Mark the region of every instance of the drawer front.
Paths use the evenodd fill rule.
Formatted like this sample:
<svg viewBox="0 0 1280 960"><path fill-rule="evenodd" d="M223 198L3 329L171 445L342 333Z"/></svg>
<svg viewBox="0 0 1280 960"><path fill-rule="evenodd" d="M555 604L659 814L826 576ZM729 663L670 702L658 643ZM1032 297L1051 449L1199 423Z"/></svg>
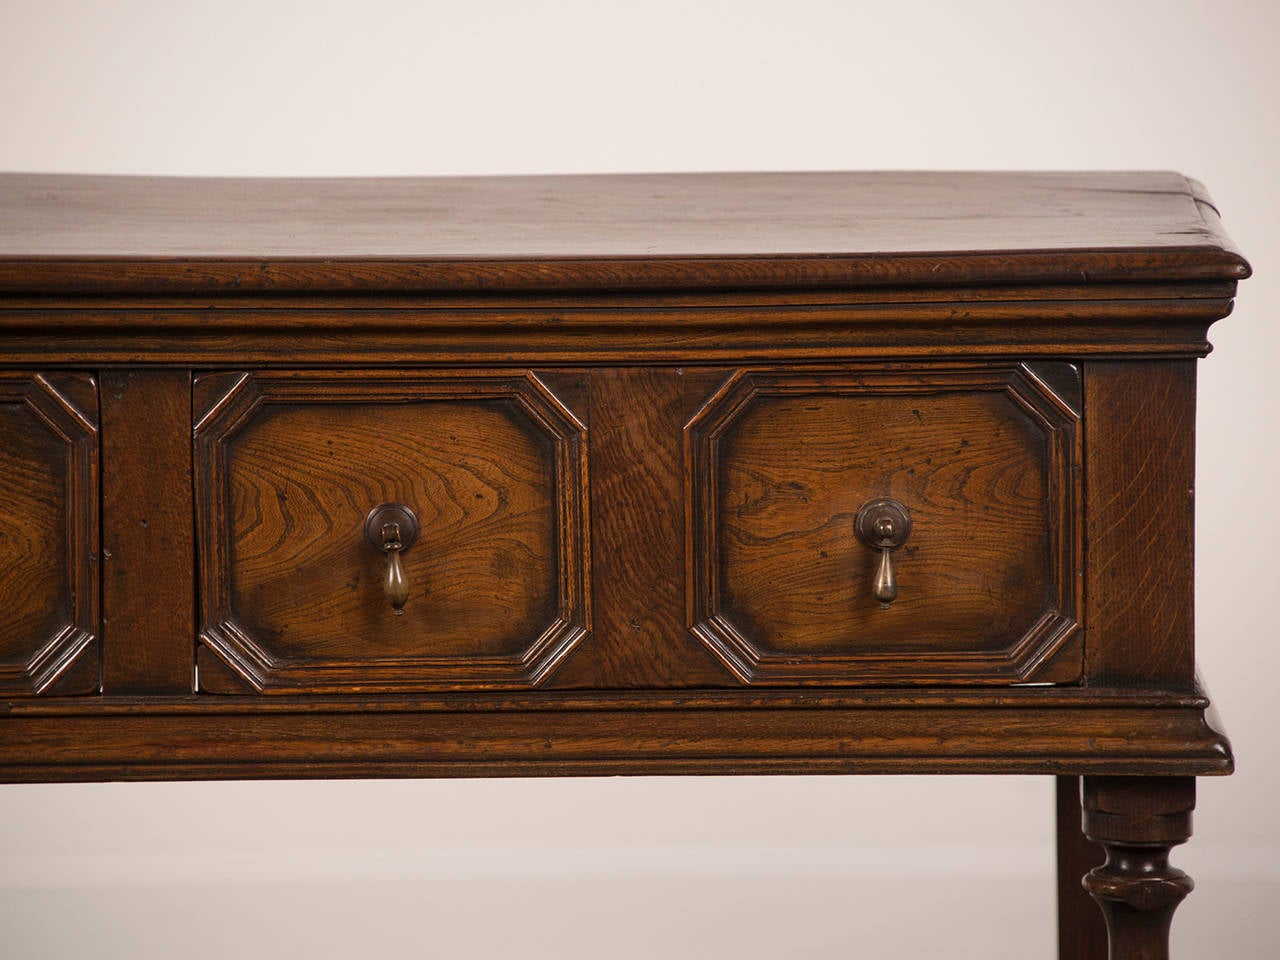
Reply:
<svg viewBox="0 0 1280 960"><path fill-rule="evenodd" d="M740 371L719 388L686 426L690 499L690 628L743 682L755 684L968 683L1069 682L1080 677L1081 465L1080 388L1074 366L1054 364L947 367L890 366L838 370L770 368ZM855 530L860 508L880 498L899 503L911 522L906 541L887 555ZM898 593L889 603L875 587L891 571Z"/></svg>
<svg viewBox="0 0 1280 960"><path fill-rule="evenodd" d="M588 629L584 426L531 373L410 374L369 371L338 374L275 372L200 377L196 385L195 453L202 618L199 687L206 692L405 692L447 689L520 688L535 685L562 660ZM368 526L371 510L386 503L407 505L419 521L416 539L400 551L378 549L382 520ZM398 613L386 589L395 553L408 597Z"/></svg>
<svg viewBox="0 0 1280 960"><path fill-rule="evenodd" d="M99 663L98 490L98 402L96 382L88 375L62 372L42 374L0 372L0 559L0 695L15 696L48 693L86 693L98 690Z"/></svg>

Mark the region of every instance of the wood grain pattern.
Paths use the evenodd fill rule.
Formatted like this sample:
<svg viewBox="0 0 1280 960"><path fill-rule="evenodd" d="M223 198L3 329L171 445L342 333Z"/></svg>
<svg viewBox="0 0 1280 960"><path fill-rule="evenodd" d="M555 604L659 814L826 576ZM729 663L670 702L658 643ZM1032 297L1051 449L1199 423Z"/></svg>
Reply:
<svg viewBox="0 0 1280 960"><path fill-rule="evenodd" d="M745 373L711 400L690 425L688 437L691 471L690 522L694 530L694 631L747 682L819 683L1007 681L1026 678L1077 628L1079 520L1077 478L1080 454L1076 414L1023 369L1010 367L926 368L869 368L824 372L764 369ZM854 536L854 517L864 501L891 496L905 504L913 519L912 534L894 558L902 594L889 608L875 601L870 587L878 557Z"/></svg>
<svg viewBox="0 0 1280 960"><path fill-rule="evenodd" d="M145 714L156 716L237 713L248 706L260 713L348 714L371 711L430 713L456 711L481 713L509 711L521 712L555 710L632 712L675 709L742 710L770 707L836 711L896 709L992 709L1025 710L1029 708L1167 710L1201 712L1216 741L1225 740L1207 695L1201 686L1186 692L1058 685L1014 685L998 687L939 687L755 688L736 685L731 688L681 689L549 690L545 689L476 690L402 694L318 694L299 697L235 698L123 696L85 699L35 698L4 705L14 715L33 717Z"/></svg>
<svg viewBox="0 0 1280 960"><path fill-rule="evenodd" d="M351 377L261 373L241 378L196 427L204 547L202 639L256 690L407 690L474 684L538 683L586 630L582 429L537 380L515 374L424 377L401 373ZM382 593L387 559L364 539L365 516L381 502L405 503L417 513L422 528L417 541L402 556L411 593L402 617L395 614Z"/></svg>
<svg viewBox="0 0 1280 960"><path fill-rule="evenodd" d="M192 520L191 407L191 374L189 370L112 370L102 379L103 489L104 692L111 694L181 694L193 690L195 626L194 533Z"/></svg>
<svg viewBox="0 0 1280 960"><path fill-rule="evenodd" d="M736 174L332 180L241 180L23 175L0 176L0 218L10 227L0 243L0 290L199 291L382 289L459 290L961 283L997 273L1018 282L1242 278L1249 270L1187 178L1173 173L764 173Z"/></svg>
<svg viewBox="0 0 1280 960"><path fill-rule="evenodd" d="M1087 839L1082 832L1081 779L1076 776L1059 776L1055 778L1056 814L1058 960L1108 960L1108 943L1105 922L1095 903L1083 889L1081 882L1086 873L1104 862L1105 856L1101 848Z"/></svg>
<svg viewBox="0 0 1280 960"><path fill-rule="evenodd" d="M610 368L590 372L591 441L591 499L605 508L593 512L594 633L552 681L556 687L690 687L735 684L734 678L716 664L685 630L685 599L683 585L684 530L681 434L684 378L681 370L666 368Z"/></svg>
<svg viewBox="0 0 1280 960"><path fill-rule="evenodd" d="M96 383L87 374L0 373L0 539L0 694L14 696L44 693L77 694L97 691L100 656L99 594L97 570L98 536L98 419Z"/></svg>
<svg viewBox="0 0 1280 960"><path fill-rule="evenodd" d="M559 289L541 291L452 293L409 291L297 291L286 297L267 292L229 292L218 295L150 292L143 302L148 309L187 318L186 322L196 327L193 310L214 311L230 325L247 326L250 312L261 311L283 315L312 311L320 318L335 311L377 308L389 312L388 323L393 324L404 311L449 312L464 309L501 310L642 307L735 307L889 303L912 304L955 304L1018 301L1046 304L1067 300L1110 301L1175 299L1229 301L1238 289L1236 280L1169 280L1164 282L1104 281L1087 284L1023 284L1003 287L995 275L963 286L764 288L625 290L600 291ZM105 310L127 310L141 305L136 294L0 293L0 301L8 311L48 309L61 311L71 323L81 326L107 325Z"/></svg>
<svg viewBox="0 0 1280 960"><path fill-rule="evenodd" d="M1188 687L1194 682L1194 585L1195 367L1191 361L1089 362L1085 364L1086 443L1088 450L1086 488L1088 501L1086 590L1090 625L1085 671L1089 684Z"/></svg>
<svg viewBox="0 0 1280 960"><path fill-rule="evenodd" d="M1167 863L1167 847L1188 837L1195 776L1231 773L1233 756L1193 675L1192 592L1194 363L1248 271L1202 185L1171 173L834 173L291 181L0 175L0 368L0 418L0 780L743 773L1003 773L1058 774L1062 951L1098 960L1097 922L1083 921L1078 879L1094 850L1075 828L1074 778L1083 777L1086 832L1109 852L1087 881L1110 923L1112 960L1163 960L1169 916L1190 882ZM869 601L869 553L850 534L861 501L886 494L907 501L917 525L899 560L900 597L886 612ZM399 619L380 596L381 555L362 540L364 512L384 500L409 500L427 522L405 559L413 595ZM97 685L95 548L92 372L102 387L103 695L83 696ZM83 631L84 649L40 639L67 616ZM29 562L53 549L67 573ZM190 682L197 621L198 694Z"/></svg>
<svg viewBox="0 0 1280 960"><path fill-rule="evenodd" d="M948 704L938 698L849 709L801 705L786 707L761 699L737 704L691 695L648 701L633 695L611 706L594 697L583 710L569 691L535 701L492 708L440 699L386 704L367 699L347 704L282 702L274 709L264 708L280 698L256 698L250 709L243 698L206 697L203 704L150 702L50 715L16 707L3 720L15 737L0 741L0 780L130 778L134 779L365 776L556 776L639 774L1061 773L1220 774L1230 771L1229 751L1221 737L1204 724L1202 711L1190 706L1159 706L1145 701L1042 705L1034 695L1017 705L992 700Z"/></svg>
<svg viewBox="0 0 1280 960"><path fill-rule="evenodd" d="M112 337L86 338L66 337L64 350L52 348L47 338L35 335L5 339L11 361L24 368L46 366L71 357L80 367L101 365L272 366L284 355L295 357L295 364L332 368L377 366L391 356L416 369L503 365L523 368L582 364L590 366L646 364L655 366L676 365L851 362L889 360L964 360L973 353L954 347L955 332L937 328L926 341L910 338L859 343L832 331L819 335L800 329L787 346L770 348L766 339L704 334L682 344L628 338L599 344L590 351L574 350L575 335L556 336L553 343L510 342L493 351L494 336L447 336L440 346L428 335L352 335L349 339L305 340L295 349L296 337L265 336L212 337L196 334L189 338L143 337L125 342ZM1062 346L1044 349L1010 342L1006 333L980 329L975 347L984 356L1019 361L1030 353L1072 361L1084 354L1100 359L1131 359L1152 355L1196 357L1207 351L1203 325L1193 339L1155 337L1127 344L1099 336L1086 352Z"/></svg>
<svg viewBox="0 0 1280 960"><path fill-rule="evenodd" d="M1196 791L1194 778L1085 777L1083 786L1084 828L1089 838L1103 847L1107 861L1089 872L1084 879L1085 887L1101 908L1107 925L1110 960L1169 960L1169 929L1175 909L1195 886L1185 872L1168 864L1170 848L1189 839Z"/></svg>
<svg viewBox="0 0 1280 960"><path fill-rule="evenodd" d="M749 292L709 293L697 298L659 290L644 303L633 297L585 297L552 307L535 298L521 306L507 293L498 306L455 304L447 297L417 297L409 306L374 295L319 304L312 293L295 307L290 296L225 308L212 298L204 306L175 308L145 297L108 310L91 303L65 310L52 301L41 307L5 309L0 296L0 330L9 356L30 363L155 363L213 365L278 364L281 356L295 357L295 363L379 365L388 357L417 366L471 364L563 365L878 359L894 357L1050 356L1205 355L1207 327L1230 311L1232 290L1189 290L1172 283L1143 289L1149 297L1098 297L1098 289L987 288L994 300L975 299L968 287L945 287L920 300L905 301L893 291L842 291L839 299L807 302L813 295L799 292L790 304Z"/></svg>

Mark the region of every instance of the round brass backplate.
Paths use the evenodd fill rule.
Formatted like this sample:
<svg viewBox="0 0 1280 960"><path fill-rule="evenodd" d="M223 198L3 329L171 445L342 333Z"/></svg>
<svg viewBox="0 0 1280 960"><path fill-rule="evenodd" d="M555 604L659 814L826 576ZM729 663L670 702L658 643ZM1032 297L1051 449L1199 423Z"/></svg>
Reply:
<svg viewBox="0 0 1280 960"><path fill-rule="evenodd" d="M867 546L878 550L899 548L906 540L911 530L911 519L906 507L898 501L888 498L866 501L859 510L855 520L855 529L858 536Z"/></svg>
<svg viewBox="0 0 1280 960"><path fill-rule="evenodd" d="M398 549L402 551L408 549L416 539L419 531L419 523L415 513L410 507L399 503L383 503L373 508L366 517L365 526L365 535L369 542L382 552L388 552L388 538L386 534L393 524L398 526L400 545Z"/></svg>

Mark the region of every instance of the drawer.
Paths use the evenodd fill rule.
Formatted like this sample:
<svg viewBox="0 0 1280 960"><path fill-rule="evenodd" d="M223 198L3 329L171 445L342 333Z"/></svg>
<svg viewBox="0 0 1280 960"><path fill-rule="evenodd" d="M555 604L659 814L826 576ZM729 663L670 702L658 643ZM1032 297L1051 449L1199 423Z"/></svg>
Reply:
<svg viewBox="0 0 1280 960"><path fill-rule="evenodd" d="M1065 363L824 369L776 367L738 371L716 390L687 425L690 630L741 681L752 684L853 684L1067 682L1079 679L1081 666L1081 392L1077 368ZM856 530L860 509L882 499L902 508L898 532L910 524L905 542L885 555ZM877 576L891 571L898 594L889 603L876 597Z"/></svg>
<svg viewBox="0 0 1280 960"><path fill-rule="evenodd" d="M0 695L89 693L99 689L99 578L98 401L96 381L88 374L0 372L0 567Z"/></svg>
<svg viewBox="0 0 1280 960"><path fill-rule="evenodd" d="M198 681L201 692L379 692L526 687L534 685L563 659L588 630L585 427L534 375L518 372L416 373L362 371L341 373L277 372L205 375L195 382L197 420L194 431L201 619ZM382 504L403 504L417 518L417 537L402 550L380 550L381 520L369 523L370 512ZM395 558L408 596L397 612L385 587Z"/></svg>

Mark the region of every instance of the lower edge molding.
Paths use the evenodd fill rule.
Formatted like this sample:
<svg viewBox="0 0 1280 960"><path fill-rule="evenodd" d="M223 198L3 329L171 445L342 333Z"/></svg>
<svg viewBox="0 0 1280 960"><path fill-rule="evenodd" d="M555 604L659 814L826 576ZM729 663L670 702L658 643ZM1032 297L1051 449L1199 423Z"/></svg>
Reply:
<svg viewBox="0 0 1280 960"><path fill-rule="evenodd" d="M317 714L243 710L239 712L49 716L12 714L0 718L0 782L194 779L751 774L997 773L1004 774L1224 775L1232 771L1230 743L1207 722L1202 707L1070 706L785 709L541 710Z"/></svg>

